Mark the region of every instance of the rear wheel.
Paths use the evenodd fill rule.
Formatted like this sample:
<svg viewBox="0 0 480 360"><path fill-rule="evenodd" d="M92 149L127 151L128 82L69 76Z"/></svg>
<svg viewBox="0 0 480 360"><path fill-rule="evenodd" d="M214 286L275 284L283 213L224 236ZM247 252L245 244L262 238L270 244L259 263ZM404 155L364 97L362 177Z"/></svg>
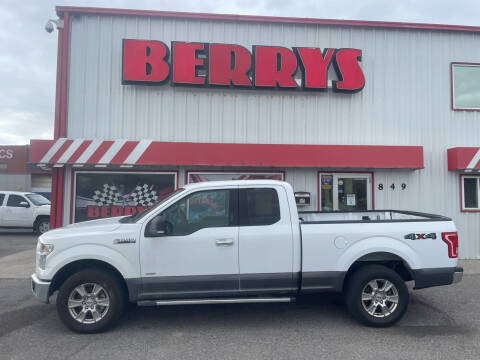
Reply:
<svg viewBox="0 0 480 360"><path fill-rule="evenodd" d="M65 325L74 331L82 333L92 333L102 331L113 325L118 321L122 314L124 309L124 297L122 289L115 277L106 272L99 269L87 269L74 274L65 281L60 288L57 298L56 303L58 314Z"/></svg>
<svg viewBox="0 0 480 360"><path fill-rule="evenodd" d="M34 229L35 234L40 235L41 235L46 232L49 231L50 223L49 218L47 217L42 217L44 218L40 218L35 222Z"/></svg>
<svg viewBox="0 0 480 360"><path fill-rule="evenodd" d="M345 294L347 307L351 314L359 321L366 325L378 327L385 327L393 325L402 318L406 311L408 306L409 298L408 290L402 278L394 271L386 267L378 265L368 265L357 270L348 281Z"/></svg>

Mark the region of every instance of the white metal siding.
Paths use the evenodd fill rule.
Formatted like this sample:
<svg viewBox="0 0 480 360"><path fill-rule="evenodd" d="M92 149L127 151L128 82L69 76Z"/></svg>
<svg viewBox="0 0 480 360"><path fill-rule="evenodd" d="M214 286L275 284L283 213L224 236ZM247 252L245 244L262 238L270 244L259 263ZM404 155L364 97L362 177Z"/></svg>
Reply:
<svg viewBox="0 0 480 360"><path fill-rule="evenodd" d="M17 191L26 192L30 191L31 187L31 179L29 174L0 174L0 191Z"/></svg>
<svg viewBox="0 0 480 360"><path fill-rule="evenodd" d="M447 171L446 149L457 146L480 146L480 112L450 111L450 61L480 62L479 34L458 32L337 27L320 25L271 24L98 15L82 15L71 18L68 106L68 138L132 139L147 139L170 141L309 144L376 144L424 146L425 169L416 171L375 171L375 184L397 184L397 189L375 190L375 207L427 211L452 216L460 231L460 257L480 257L480 214L460 213L459 175ZM264 45L361 48L363 52L362 66L366 80L365 88L358 94L314 93L295 91L263 91L172 87L168 84L157 86L121 86L122 38L161 40L168 44L173 40L230 43L240 44L251 50L251 45ZM316 208L317 169L288 169L285 177L298 190L310 191ZM405 191L398 190L402 181L408 185Z"/></svg>

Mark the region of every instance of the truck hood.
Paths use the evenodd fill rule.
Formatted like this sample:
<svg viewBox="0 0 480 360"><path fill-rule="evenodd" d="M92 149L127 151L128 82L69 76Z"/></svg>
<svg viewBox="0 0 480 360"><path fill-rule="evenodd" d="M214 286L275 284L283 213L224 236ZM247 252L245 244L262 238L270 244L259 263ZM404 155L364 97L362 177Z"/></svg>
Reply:
<svg viewBox="0 0 480 360"><path fill-rule="evenodd" d="M118 228L122 224L118 221L124 217L112 217L114 218L109 218L87 221L73 224L60 228L49 231L41 236L41 241L47 241L50 239L55 239L61 237L65 237L81 235L88 233L92 233L107 232L113 231Z"/></svg>

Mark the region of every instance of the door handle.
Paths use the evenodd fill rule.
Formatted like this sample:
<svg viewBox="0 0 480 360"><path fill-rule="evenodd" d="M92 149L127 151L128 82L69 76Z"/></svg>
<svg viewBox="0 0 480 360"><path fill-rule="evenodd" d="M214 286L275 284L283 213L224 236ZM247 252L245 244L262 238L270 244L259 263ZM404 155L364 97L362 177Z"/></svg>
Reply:
<svg viewBox="0 0 480 360"><path fill-rule="evenodd" d="M216 246L229 246L233 245L233 239L216 239L215 244L216 242Z"/></svg>

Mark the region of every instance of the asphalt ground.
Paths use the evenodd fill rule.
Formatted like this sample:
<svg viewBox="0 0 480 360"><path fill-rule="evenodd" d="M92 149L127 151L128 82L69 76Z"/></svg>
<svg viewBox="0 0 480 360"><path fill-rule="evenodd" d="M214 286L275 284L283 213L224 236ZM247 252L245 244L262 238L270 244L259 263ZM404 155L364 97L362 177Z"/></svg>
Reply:
<svg viewBox="0 0 480 360"><path fill-rule="evenodd" d="M37 242L37 236L34 235L32 230L25 229L8 229L0 228L0 258L19 252L30 249L34 249Z"/></svg>
<svg viewBox="0 0 480 360"><path fill-rule="evenodd" d="M58 318L54 304L43 305L31 297L29 280L23 279L0 279L0 359L83 359L311 359L480 359L480 275L466 275L461 283L449 286L412 291L409 309L405 317L394 327L383 329L368 328L358 324L348 315L339 295L325 295L304 297L292 304L261 304L201 305L166 307L131 307L116 328L102 334L86 335L76 334L65 328ZM35 239L31 237L18 247L29 246L33 250ZM0 244L6 237L23 235L0 235ZM19 238L9 243L14 244L23 241Z"/></svg>

